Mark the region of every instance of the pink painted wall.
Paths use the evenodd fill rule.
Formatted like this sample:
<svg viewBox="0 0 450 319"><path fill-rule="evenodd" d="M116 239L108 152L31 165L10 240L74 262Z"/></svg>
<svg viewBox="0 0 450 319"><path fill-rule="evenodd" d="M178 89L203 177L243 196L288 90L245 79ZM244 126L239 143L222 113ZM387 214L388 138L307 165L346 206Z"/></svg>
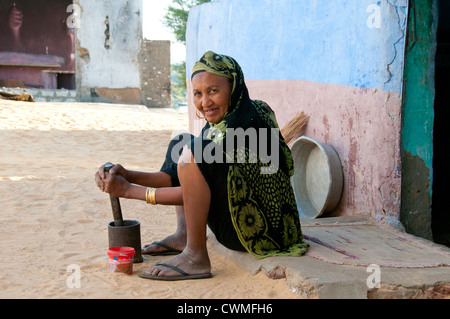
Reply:
<svg viewBox="0 0 450 319"><path fill-rule="evenodd" d="M265 100L275 112L281 127L298 112L303 111L311 117L304 135L334 146L341 159L344 176L344 188L341 201L331 216L354 215L371 216L386 224L402 228L400 223L401 177L400 143L404 56L407 24L408 1L304 0L272 1L257 1L221 0L194 7L190 10L186 33L187 74L205 51L210 50L231 56L239 62L246 78L251 98ZM191 101L191 129L197 133L202 125L196 120Z"/></svg>
<svg viewBox="0 0 450 319"><path fill-rule="evenodd" d="M272 108L276 114L280 128L298 112L303 111L310 116L305 135L315 139L319 142L329 144L335 148L342 162L344 177L344 186L342 198L337 208L327 216L368 215L382 221L387 218L399 219L401 181L400 174L400 152L401 96L395 92L386 92L376 89L361 88L335 84L318 83L298 80L294 81L282 80L247 80L247 84L251 98L265 100ZM188 85L190 129L193 134L198 134L205 122L196 118L189 82Z"/></svg>

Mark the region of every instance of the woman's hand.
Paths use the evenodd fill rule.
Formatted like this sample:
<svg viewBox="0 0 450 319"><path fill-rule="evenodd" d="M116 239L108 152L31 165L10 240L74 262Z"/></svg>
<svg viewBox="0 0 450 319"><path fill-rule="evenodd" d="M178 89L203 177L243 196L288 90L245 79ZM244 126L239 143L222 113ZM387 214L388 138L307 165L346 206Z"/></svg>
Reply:
<svg viewBox="0 0 450 319"><path fill-rule="evenodd" d="M109 162L107 162L101 166L96 174L97 177L97 173L101 179L104 179L106 170L105 169L106 166L112 166L109 171L110 174L115 175L121 175L128 181L129 181L128 174L129 176L129 171L126 169L120 164L113 164Z"/></svg>
<svg viewBox="0 0 450 319"><path fill-rule="evenodd" d="M106 172L105 173L105 177L103 180L103 191L110 194L111 195L117 197L128 197L128 192L129 190L131 185L124 177L119 174L114 174Z"/></svg>
<svg viewBox="0 0 450 319"><path fill-rule="evenodd" d="M95 180L96 184L102 192L107 192L114 196L119 197L124 197L126 193L130 186L130 184L127 179L128 171L122 165L118 164L115 165L109 162L101 166L98 170L95 175ZM105 168L108 166L112 166L108 173Z"/></svg>

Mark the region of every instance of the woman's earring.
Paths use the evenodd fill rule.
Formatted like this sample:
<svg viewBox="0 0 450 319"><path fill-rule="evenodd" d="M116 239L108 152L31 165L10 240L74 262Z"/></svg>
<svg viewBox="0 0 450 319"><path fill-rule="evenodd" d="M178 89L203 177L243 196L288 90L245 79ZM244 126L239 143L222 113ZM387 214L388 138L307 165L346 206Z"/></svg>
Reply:
<svg viewBox="0 0 450 319"><path fill-rule="evenodd" d="M195 112L197 117L197 118L201 119L205 119L205 118L198 115L198 110L197 108Z"/></svg>

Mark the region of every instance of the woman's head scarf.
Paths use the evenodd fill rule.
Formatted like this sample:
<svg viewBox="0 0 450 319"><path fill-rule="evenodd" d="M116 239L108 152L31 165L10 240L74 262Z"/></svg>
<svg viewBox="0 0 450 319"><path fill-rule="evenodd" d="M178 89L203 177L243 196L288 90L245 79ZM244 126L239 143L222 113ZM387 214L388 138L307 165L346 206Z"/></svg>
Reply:
<svg viewBox="0 0 450 319"><path fill-rule="evenodd" d="M198 72L206 72L225 77L229 79L232 83L232 88L229 107L222 120L218 123L207 123L203 130L209 130L209 138L217 143L226 138L226 133L227 129L232 129L241 128L245 130L249 128L262 129L278 129L278 126L275 115L271 108L265 102L258 100L251 100L244 79L244 74L239 64L231 57L207 51L193 67L191 75L191 80ZM279 136L279 141L281 159L280 166L289 175L293 175L293 163L290 151L280 133ZM221 134L214 134L219 130Z"/></svg>
<svg viewBox="0 0 450 319"><path fill-rule="evenodd" d="M266 149L271 149L271 143L278 143L279 160L274 171L270 171L270 164L261 162L259 158L254 160L259 154L251 154L251 150L248 146L243 150L234 149L234 153L226 155L235 159L228 168L228 198L232 221L241 242L248 251L258 257L265 257L279 255L301 256L307 251L308 244L304 243L295 199L289 177L293 174L293 163L291 153L279 131L274 112L265 102L257 100L251 100L244 79L244 75L238 63L231 57L207 51L192 68L191 79L199 72L207 72L228 78L232 83L232 89L229 108L220 123L207 123L201 132L212 129L219 130L219 134L209 134L209 138L216 143L222 143L227 136L227 129L254 129L258 132L265 129L269 132L263 142L268 144ZM245 153L245 162L237 161L238 153ZM258 134L258 146L263 137ZM271 134L276 134L275 139L271 138Z"/></svg>
<svg viewBox="0 0 450 319"><path fill-rule="evenodd" d="M193 67L192 71L191 80L198 72L206 72L225 77L232 81L232 91L228 113L230 113L238 103L241 96L248 96L248 92L244 82L244 76L240 66L232 57L217 54L211 51L207 51L202 57Z"/></svg>

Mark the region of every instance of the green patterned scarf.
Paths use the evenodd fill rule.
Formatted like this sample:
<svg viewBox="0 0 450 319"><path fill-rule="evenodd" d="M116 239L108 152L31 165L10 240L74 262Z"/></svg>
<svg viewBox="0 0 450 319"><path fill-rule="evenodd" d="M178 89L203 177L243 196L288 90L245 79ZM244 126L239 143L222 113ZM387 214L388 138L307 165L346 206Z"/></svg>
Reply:
<svg viewBox="0 0 450 319"><path fill-rule="evenodd" d="M290 180L294 169L291 153L280 133L276 130L275 140L279 145L279 159L276 171L269 172L271 163L263 163L249 146L242 149L237 148L226 155L234 159L233 163L229 165L227 181L228 185L228 201L232 222L240 240L247 251L260 258L272 256L300 256L305 254L309 246L303 240L298 212L294 195ZM220 134L210 134L209 138L216 143L223 143L227 136L227 129L241 128L245 130L250 128L261 129L267 129L269 137L272 132L271 128L278 128L274 112L264 101L251 100L244 79L244 75L239 65L233 58L208 51L202 57L193 67L191 79L196 73L204 71L232 79L233 84L229 108L221 122L215 124L207 123L203 129L202 134L207 130L211 132L219 130ZM273 143L273 139L265 138L268 144ZM258 144L263 137L258 135ZM265 171L270 173L261 173Z"/></svg>

